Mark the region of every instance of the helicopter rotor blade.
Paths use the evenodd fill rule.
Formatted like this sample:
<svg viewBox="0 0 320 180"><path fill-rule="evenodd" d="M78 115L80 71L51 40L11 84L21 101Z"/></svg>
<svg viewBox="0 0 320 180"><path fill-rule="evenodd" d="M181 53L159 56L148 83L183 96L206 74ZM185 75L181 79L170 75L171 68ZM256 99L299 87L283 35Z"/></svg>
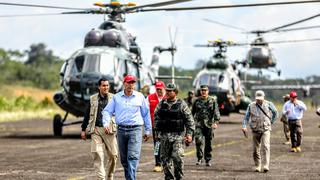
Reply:
<svg viewBox="0 0 320 180"><path fill-rule="evenodd" d="M276 30L276 32L282 32L293 31L300 30L311 29L320 28L320 25L316 25L318 26L310 26L302 27L294 28L286 29Z"/></svg>
<svg viewBox="0 0 320 180"><path fill-rule="evenodd" d="M291 26L307 21L318 17L320 16L320 12L319 14L317 14L313 16L299 20L288 24L284 25L274 28L264 31L266 32L270 32L275 31Z"/></svg>
<svg viewBox="0 0 320 180"><path fill-rule="evenodd" d="M234 26L219 22L215 20L213 20L206 18L202 18L203 20L208 22L220 25L226 27L238 30L239 32L239 30L242 31L248 31L246 29L239 27Z"/></svg>
<svg viewBox="0 0 320 180"><path fill-rule="evenodd" d="M147 4L139 6L136 6L128 8L126 9L131 10L138 9L146 7L156 7L163 6L172 5L174 4L186 2L192 1L194 0L170 0L172 1L161 2L157 3Z"/></svg>
<svg viewBox="0 0 320 180"><path fill-rule="evenodd" d="M8 3L0 2L0 5L16 6L32 7L45 8L57 9L72 10L87 10L83 8L76 8L68 7L52 6L44 5L28 4L12 3Z"/></svg>
<svg viewBox="0 0 320 180"><path fill-rule="evenodd" d="M15 15L17 14L13 15L0 15L0 18L4 18L19 17L27 17L42 16L46 16L61 15L65 15L62 13L45 13L43 14L23 14Z"/></svg>
<svg viewBox="0 0 320 180"><path fill-rule="evenodd" d="M320 41L320 38L314 38L312 39L306 39L292 40L275 41L271 41L267 43L270 43L274 44L287 43L296 43L305 42Z"/></svg>
<svg viewBox="0 0 320 180"><path fill-rule="evenodd" d="M148 11L175 11L192 10L209 9L213 9L232 8L249 7L264 6L281 5L296 4L315 3L319 3L320 1L320 0L311 0L307 1L285 1L281 2L263 3L258 3L246 4L228 5L211 6L207 6L189 7L171 8L163 8L145 9L140 9L139 11L145 12Z"/></svg>

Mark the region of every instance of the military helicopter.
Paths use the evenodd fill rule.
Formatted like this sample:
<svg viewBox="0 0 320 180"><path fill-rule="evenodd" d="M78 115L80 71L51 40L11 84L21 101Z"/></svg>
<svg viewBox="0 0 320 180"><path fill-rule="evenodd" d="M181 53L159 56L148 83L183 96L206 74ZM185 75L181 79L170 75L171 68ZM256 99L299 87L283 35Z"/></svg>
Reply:
<svg viewBox="0 0 320 180"><path fill-rule="evenodd" d="M85 37L84 44L84 48L78 50L68 59L65 62L61 68L60 74L62 91L56 93L53 98L57 105L67 112L62 118L58 113L54 116L53 125L53 129L54 135L58 136L62 135L62 127L83 122L82 121L66 122L69 112L77 117L83 117L91 94L97 92L97 81L101 76L109 79L111 92L116 92L121 91L123 76L129 73L134 75L138 78L137 89L145 85L153 85L158 77L159 57L159 52L165 49L155 48L152 59L151 66L148 67L142 59L140 49L132 35L128 33L121 23L125 22L125 14L154 11L170 11L191 10L206 9L262 6L320 2L320 1L306 1L286 2L266 3L208 6L174 8L157 8L163 6L192 1L190 0L174 0L148 4L137 6L133 3L122 4L115 0L111 0L110 3L95 3L94 5L100 7L95 9L89 8L60 7L56 6L0 2L0 5L31 7L68 10L68 12L48 13L39 15L60 15L83 14L98 14L107 15L109 18L98 27L89 31ZM1 17L30 16L38 16L35 14L22 14L18 15L1 15ZM168 49L172 54L174 48Z"/></svg>
<svg viewBox="0 0 320 180"><path fill-rule="evenodd" d="M214 54L205 64L203 68L196 76L193 83L193 86L197 95L199 95L200 85L204 84L208 84L209 88L209 94L217 97L218 104L221 115L229 115L230 112L239 112L239 110L246 110L247 106L252 101L245 95L244 88L242 85L235 65L230 64L229 60L225 54L227 50L227 47L234 44L230 41L215 40L217 41L209 41L209 43L204 45L195 45L195 47L214 47Z"/></svg>
<svg viewBox="0 0 320 180"><path fill-rule="evenodd" d="M320 16L320 14L317 14L310 17L305 18L297 21L273 28L266 30L255 30L249 31L243 28L225 24L217 21L205 18L203 20L226 27L230 28L235 29L244 33L255 34L258 36L250 43L238 43L233 45L242 46L250 45L250 49L249 49L245 58L243 61L236 61L237 64L241 64L245 67L250 68L259 69L259 75L263 75L261 69L266 69L270 71L275 72L280 76L282 71L276 67L277 61L273 54L269 44L288 43L293 43L311 41L316 41L320 40L319 38L308 39L294 40L290 40L266 41L262 35L263 34L275 32L286 32L293 31L310 29L319 28L320 26L309 26L305 27L293 28L288 29L287 27L295 25L315 18Z"/></svg>

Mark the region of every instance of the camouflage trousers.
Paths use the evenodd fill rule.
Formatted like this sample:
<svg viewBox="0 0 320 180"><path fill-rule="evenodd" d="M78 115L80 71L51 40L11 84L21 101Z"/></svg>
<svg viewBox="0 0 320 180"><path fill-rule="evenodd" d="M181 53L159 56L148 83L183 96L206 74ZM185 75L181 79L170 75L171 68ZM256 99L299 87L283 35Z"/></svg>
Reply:
<svg viewBox="0 0 320 180"><path fill-rule="evenodd" d="M290 133L288 120L286 116L284 115L282 115L280 120L282 121L283 125L283 131L287 142L288 141L290 140Z"/></svg>
<svg viewBox="0 0 320 180"><path fill-rule="evenodd" d="M211 160L212 156L211 151L212 153L212 146L213 132L212 128L204 127L197 127L195 131L195 134L196 152L198 160L201 160L203 157L206 161L206 162ZM204 145L204 152L203 149L203 143Z"/></svg>
<svg viewBox="0 0 320 180"><path fill-rule="evenodd" d="M165 176L165 180L174 179L174 178L178 180L182 179L184 174L183 173L183 165L184 167L183 156L184 151L182 143L183 139L183 138L180 134L170 133L162 133L160 137L161 139L160 156L163 169ZM173 165L174 171L172 171L172 163Z"/></svg>

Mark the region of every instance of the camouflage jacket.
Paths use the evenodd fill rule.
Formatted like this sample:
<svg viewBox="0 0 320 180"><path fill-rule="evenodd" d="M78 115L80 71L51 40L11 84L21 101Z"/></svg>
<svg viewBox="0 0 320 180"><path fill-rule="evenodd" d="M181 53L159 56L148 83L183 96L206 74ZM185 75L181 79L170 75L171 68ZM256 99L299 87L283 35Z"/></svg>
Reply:
<svg viewBox="0 0 320 180"><path fill-rule="evenodd" d="M197 98L194 103L192 109L192 113L194 117L196 125L196 127L202 127L207 126L205 127L211 128L212 124L215 123L219 122L220 118L220 114L217 103L214 97L210 96L209 95L207 99L205 99L201 97Z"/></svg>

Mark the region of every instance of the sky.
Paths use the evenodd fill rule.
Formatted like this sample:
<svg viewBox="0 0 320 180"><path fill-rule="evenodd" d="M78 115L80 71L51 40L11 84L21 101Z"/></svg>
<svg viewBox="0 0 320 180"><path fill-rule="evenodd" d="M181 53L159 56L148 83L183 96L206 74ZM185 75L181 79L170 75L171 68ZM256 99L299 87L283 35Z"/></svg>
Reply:
<svg viewBox="0 0 320 180"><path fill-rule="evenodd" d="M206 18L243 28L247 30L268 29L286 24L318 14L320 7L320 3L307 4L261 7L255 7L224 9L169 12L164 11L154 12L144 12L126 15L126 20L124 24L128 31L137 37L137 42L142 50L142 58L150 65L153 47L158 46L168 47L170 45L169 28L173 30L177 29L176 43L178 50L175 56L174 66L192 70L199 59L207 59L213 55L213 49L207 48L195 48L194 44L205 44L210 40L222 39L237 42L251 42L256 35L245 34L235 30L207 22L202 19ZM0 48L8 50L26 50L34 43L45 43L49 49L53 50L54 54L63 58L67 58L78 49L82 48L85 35L93 28L98 27L103 21L103 15L59 15L57 16L21 17L7 18L0 17ZM281 79L287 78L306 77L312 75L319 75L320 49L320 41L317 42L270 44L277 61L277 67L282 70ZM94 8L93 3L98 2L91 0L45 0L21 0L0 0L0 2L34 4L85 8ZM266 41L320 38L319 29L296 31L281 33L274 33L264 34ZM50 13L63 12L63 10L40 8L21 7L0 5L1 9L0 15L44 13ZM263 2L270 2L270 0L222 0L218 1L206 0L193 0L195 1L178 4L171 7L216 5ZM231 61L244 59L249 47L229 47L227 55ZM161 56L160 65L171 66L171 55L164 52ZM317 18L291 27L320 25L320 17ZM142 5L147 3L160 2L160 0L136 0L137 5ZM268 74L273 78L279 78L274 74L263 70L263 74ZM257 73L253 69L249 73ZM271 0L274 2L279 0Z"/></svg>

